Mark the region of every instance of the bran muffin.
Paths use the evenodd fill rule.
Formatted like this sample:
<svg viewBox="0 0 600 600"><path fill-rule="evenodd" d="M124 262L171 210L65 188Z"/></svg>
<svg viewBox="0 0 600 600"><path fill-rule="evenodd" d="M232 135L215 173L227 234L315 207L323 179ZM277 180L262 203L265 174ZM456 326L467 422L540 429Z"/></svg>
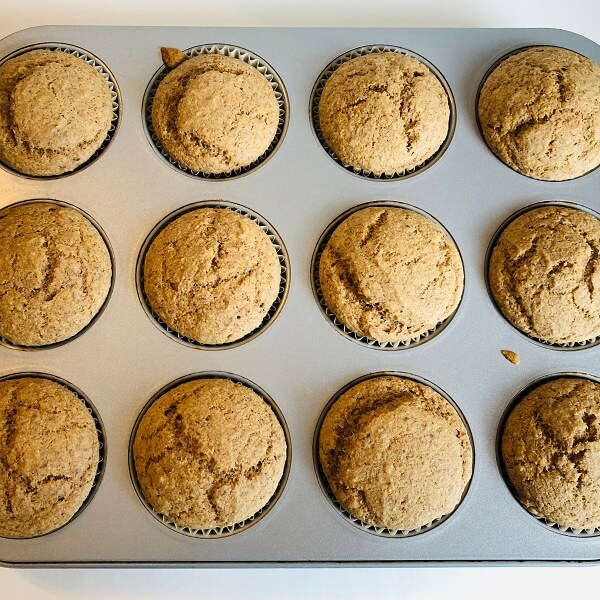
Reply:
<svg viewBox="0 0 600 600"><path fill-rule="evenodd" d="M337 227L327 243L319 261L319 280L325 302L337 319L358 336L364 336L382 343L396 343L407 342L429 331L452 314L458 306L463 292L464 272L459 253L450 237L432 220L412 210L385 206L365 208L354 212Z"/></svg>
<svg viewBox="0 0 600 600"><path fill-rule="evenodd" d="M197 55L186 60L166 75L159 85L152 103L151 117L153 129L165 152L182 167L209 174L223 174L248 166L265 153L276 135L279 116L279 106L274 92L268 80L255 68L239 59L216 54Z"/></svg>
<svg viewBox="0 0 600 600"><path fill-rule="evenodd" d="M64 386L45 378L25 377L0 381L0 494L0 537L25 538L43 535L61 527L72 519L87 498L93 485L99 462L99 445L98 434L93 418L80 398Z"/></svg>
<svg viewBox="0 0 600 600"><path fill-rule="evenodd" d="M141 420L135 435L133 453L136 474L143 496L155 511L181 527L203 530L233 526L253 516L266 505L276 492L286 463L287 445L282 427L269 405L250 388L227 379L198 379L177 386L163 395L152 404Z"/></svg>
<svg viewBox="0 0 600 600"><path fill-rule="evenodd" d="M99 73L83 59L60 51L33 50L6 61L0 68L0 160L17 171L32 176L55 176L72 171L87 161L99 148L108 135L113 115L111 93L107 83Z"/></svg>
<svg viewBox="0 0 600 600"><path fill-rule="evenodd" d="M319 457L321 466L333 493L342 508L365 524L395 530L410 531L424 526L452 512L460 502L472 476L473 453L470 439L464 422L450 403L430 387L409 379L396 376L377 376L355 385L341 396L330 408L323 422L319 435Z"/></svg>
<svg viewBox="0 0 600 600"><path fill-rule="evenodd" d="M529 512L564 527L580 530L600 527L600 384L578 377L555 379L540 385L518 402L508 417L502 434L501 447L504 466L517 498Z"/></svg>
<svg viewBox="0 0 600 600"><path fill-rule="evenodd" d="M583 343L600 335L600 220L585 211L561 206L548 206L530 210L513 220L500 235L492 251L488 268L490 290L498 306L509 322L526 334L553 344Z"/></svg>
<svg viewBox="0 0 600 600"><path fill-rule="evenodd" d="M151 308L168 326L179 334L203 344L213 345L233 342L244 337L259 327L278 296L281 277L281 266L276 249L266 233L250 218L226 208L201 208L186 213L169 224L158 234L149 247L144 260L144 289Z"/></svg>
<svg viewBox="0 0 600 600"><path fill-rule="evenodd" d="M72 337L86 327L101 309L110 290L112 275L111 257L105 242L95 226L76 209L60 206L54 203L40 201L9 206L0 212L0 337L15 345L42 346L60 342Z"/></svg>
<svg viewBox="0 0 600 600"><path fill-rule="evenodd" d="M419 166L436 153L448 135L450 112L448 96L441 83L425 64L410 56L394 52L380 52L365 55L349 60L336 69L325 83L318 107L319 123L323 138L329 147L344 164L377 176L402 174Z"/></svg>
<svg viewBox="0 0 600 600"><path fill-rule="evenodd" d="M544 46L526 49L503 60L486 79L479 96L478 115L484 139L496 156L510 167L522 174L539 180L560 181L578 177L600 165L600 65L577 53L561 48Z"/></svg>

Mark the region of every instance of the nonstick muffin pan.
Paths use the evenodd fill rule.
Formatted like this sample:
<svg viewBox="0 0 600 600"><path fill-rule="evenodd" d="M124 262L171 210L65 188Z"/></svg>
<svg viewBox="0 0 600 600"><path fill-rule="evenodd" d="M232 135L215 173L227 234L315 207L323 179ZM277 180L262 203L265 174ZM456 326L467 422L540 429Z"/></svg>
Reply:
<svg viewBox="0 0 600 600"><path fill-rule="evenodd" d="M501 163L487 147L479 132L475 111L478 88L487 71L500 57L524 46L548 44L570 48L600 63L600 47L586 38L561 30L397 29L308 29L77 27L30 28L0 41L0 59L31 45L76 47L99 59L114 77L119 94L118 121L109 144L96 159L74 174L50 179L30 178L0 168L0 208L24 200L48 198L68 203L88 213L104 231L115 255L114 289L103 313L85 333L56 348L30 351L0 346L0 377L22 372L48 373L77 387L96 409L106 437L103 477L86 507L68 525L44 537L26 540L0 539L0 561L6 565L48 566L89 565L364 565L455 564L473 562L591 562L600 560L600 536L561 531L539 521L520 507L504 480L496 454L497 432L507 405L536 379L562 373L600 375L600 347L557 348L541 345L516 331L496 309L485 286L486 251L498 227L515 212L538 201L571 202L600 211L600 169L568 182L543 182L522 176ZM129 438L141 410L157 392L179 378L206 372L225 372L253 383L274 401L288 425L293 459L281 495L257 523L227 536L189 536L163 525L139 499L129 471ZM474 443L474 475L465 497L454 513L442 522L415 535L391 537L359 529L335 507L321 483L312 458L315 429L325 405L349 382L374 372L399 372L431 383L451 397L469 426ZM421 342L387 351L352 339L334 327L315 296L311 263L322 234L342 213L364 202L400 202L432 216L450 233L460 252L465 270L465 290L457 312L442 330ZM249 341L215 352L180 343L149 315L138 292L137 263L147 237L164 218L185 206L204 201L231 203L261 218L279 239L289 268L278 317ZM321 75L336 58L363 47L401 48L433 65L451 89L452 131L439 157L402 179L364 177L336 162L322 146L313 124L313 95ZM161 65L160 46L246 52L271 70L281 94L281 137L261 162L235 177L206 178L172 167L155 146L148 127L146 99ZM502 348L518 352L522 362L514 366L501 355Z"/></svg>

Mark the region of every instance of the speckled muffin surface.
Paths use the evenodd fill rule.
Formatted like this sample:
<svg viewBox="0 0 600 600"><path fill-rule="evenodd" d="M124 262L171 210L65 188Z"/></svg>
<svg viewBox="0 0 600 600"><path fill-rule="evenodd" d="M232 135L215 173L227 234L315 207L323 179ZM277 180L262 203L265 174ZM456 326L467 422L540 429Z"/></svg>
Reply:
<svg viewBox="0 0 600 600"><path fill-rule="evenodd" d="M502 62L488 77L481 89L478 108L479 119L484 138L491 149L503 162L520 173L541 180L567 180L580 176L600 165L600 64L569 50L555 47L533 47L511 56Z"/></svg>
<svg viewBox="0 0 600 600"><path fill-rule="evenodd" d="M463 267L458 251L449 236L432 220L409 209L384 207L370 207L354 212L337 227L327 243L319 261L319 278L324 300L337 319L358 336L364 336L382 343L408 342L431 330L455 311L462 296L464 281Z"/></svg>
<svg viewBox="0 0 600 600"><path fill-rule="evenodd" d="M0 336L15 345L40 346L61 342L75 335L88 325L104 304L111 286L112 270L111 258L106 244L95 226L77 210L45 201L11 206L0 211Z"/></svg>
<svg viewBox="0 0 600 600"><path fill-rule="evenodd" d="M187 60L170 72L160 83L152 104L151 119L154 130L166 153L183 167L209 174L223 174L248 166L260 157L268 149L276 134L279 117L279 106L274 92L268 80L255 68L239 59L216 54L198 55Z"/></svg>
<svg viewBox="0 0 600 600"><path fill-rule="evenodd" d="M321 466L333 493L340 504L348 513L366 524L396 530L410 531L429 524L433 521L452 512L460 501L471 478L473 461L471 442L464 423L450 403L430 387L405 378L394 376L379 376L364 381L352 387L335 402L326 415L319 434L319 456Z"/></svg>
<svg viewBox="0 0 600 600"><path fill-rule="evenodd" d="M136 433L133 448L134 463L138 481L144 497L154 510L181 527L205 530L231 526L241 523L261 510L275 494L284 470L287 453L287 445L282 427L272 410L261 397L248 387L227 379L196 379L177 386L156 400L142 418Z"/></svg>
<svg viewBox="0 0 600 600"><path fill-rule="evenodd" d="M517 404L507 419L502 436L502 456L507 474L521 503L535 516L542 517L561 526L576 529L600 528L600 384L581 378L559 378L538 386Z"/></svg>
<svg viewBox="0 0 600 600"><path fill-rule="evenodd" d="M144 262L144 287L150 306L167 325L181 335L204 344L220 344L234 342L244 337L259 327L278 295L281 278L281 267L276 249L266 233L250 218L228 209L220 208L200 208L187 213L173 221L158 234L147 251Z"/></svg>
<svg viewBox="0 0 600 600"><path fill-rule="evenodd" d="M48 533L68 523L85 501L92 489L99 462L99 439L94 421L82 400L65 387L49 379L26 377L0 381L0 493L0 536L16 538L34 537Z"/></svg>
<svg viewBox="0 0 600 600"><path fill-rule="evenodd" d="M100 147L109 131L113 114L111 94L107 83L95 69L81 58L60 51L34 50L9 60L0 67L0 160L17 171L32 176L54 176L72 171L87 161Z"/></svg>
<svg viewBox="0 0 600 600"><path fill-rule="evenodd" d="M393 52L380 52L357 57L342 64L325 83L318 107L320 129L327 144L344 164L369 173L390 175L403 174L422 164L436 153L448 135L450 111L447 93L438 79L425 64L410 56Z"/></svg>
<svg viewBox="0 0 600 600"><path fill-rule="evenodd" d="M583 342L600 335L600 221L585 211L565 207L549 206L530 210L512 221L501 234L492 252L488 269L490 289L499 308L509 321L522 332L549 343L560 344Z"/></svg>

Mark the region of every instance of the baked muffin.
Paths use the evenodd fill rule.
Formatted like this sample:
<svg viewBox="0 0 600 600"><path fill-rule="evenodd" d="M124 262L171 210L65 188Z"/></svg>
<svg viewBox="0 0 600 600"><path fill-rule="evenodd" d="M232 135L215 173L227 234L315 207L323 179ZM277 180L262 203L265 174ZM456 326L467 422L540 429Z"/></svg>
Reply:
<svg viewBox="0 0 600 600"><path fill-rule="evenodd" d="M600 65L577 53L562 48L542 46L524 50L507 58L498 65L485 81L480 92L478 107L479 120L485 141L498 158L519 173L539 180L560 181L578 177L600 165Z"/></svg>
<svg viewBox="0 0 600 600"><path fill-rule="evenodd" d="M25 377L0 381L0 514L0 537L25 538L43 535L61 527L71 520L87 498L93 485L99 462L99 440L94 420L81 399L65 387L49 379Z"/></svg>
<svg viewBox="0 0 600 600"><path fill-rule="evenodd" d="M325 83L318 107L320 129L327 145L345 165L377 175L404 174L425 162L437 152L448 135L450 111L447 93L438 79L423 63L410 56L393 52L379 52L365 55L349 60L336 69Z"/></svg>
<svg viewBox="0 0 600 600"><path fill-rule="evenodd" d="M52 203L41 201L10 206L0 212L0 337L15 345L40 346L61 342L73 336L87 326L103 306L111 287L112 267L110 254L102 237L94 225L77 210Z"/></svg>
<svg viewBox="0 0 600 600"><path fill-rule="evenodd" d="M107 83L95 69L81 58L59 51L33 50L6 61L0 68L0 160L16 171L33 176L55 176L72 171L87 161L99 148L108 135L113 114L111 93Z"/></svg>
<svg viewBox="0 0 600 600"><path fill-rule="evenodd" d="M337 227L327 243L319 261L319 280L325 303L339 321L356 334L384 343L396 344L414 339L434 328L456 310L463 292L464 272L459 253L450 237L432 220L412 210L392 207L369 207L354 212Z"/></svg>
<svg viewBox="0 0 600 600"><path fill-rule="evenodd" d="M276 492L286 463L287 445L282 427L272 410L262 398L249 388L226 379L198 379L177 386L157 399L142 417L136 432L133 447L135 469L142 494L155 511L181 527L204 530L232 526L252 517L266 505Z"/></svg>
<svg viewBox="0 0 600 600"><path fill-rule="evenodd" d="M160 82L152 103L151 118L154 131L165 152L182 167L209 174L223 174L248 166L266 152L276 134L279 117L279 106L274 92L268 80L255 68L239 59L216 54L199 55L187 60L174 69Z"/></svg>
<svg viewBox="0 0 600 600"><path fill-rule="evenodd" d="M517 498L527 510L537 517L543 517L553 523L578 530L600 528L600 384L580 377L557 378L540 385L524 397L512 410L503 429L501 447L504 466Z"/></svg>
<svg viewBox="0 0 600 600"><path fill-rule="evenodd" d="M181 335L201 343L210 345L228 343L241 339L259 327L278 296L281 276L281 267L275 247L265 232L250 218L225 208L201 208L189 212L173 221L159 233L149 247L144 260L144 288L150 307L169 327Z"/></svg>
<svg viewBox="0 0 600 600"><path fill-rule="evenodd" d="M522 332L551 344L564 344L584 342L600 335L600 221L586 211L560 206L548 206L532 209L513 220L500 235L491 253L488 271L490 290L498 306L506 318Z"/></svg>
<svg viewBox="0 0 600 600"><path fill-rule="evenodd" d="M473 452L466 426L452 405L432 388L409 379L395 376L377 376L355 385L341 396L328 411L319 434L319 455L321 467L334 495L344 510L367 525L405 531L417 529L451 513L461 501L472 475Z"/></svg>

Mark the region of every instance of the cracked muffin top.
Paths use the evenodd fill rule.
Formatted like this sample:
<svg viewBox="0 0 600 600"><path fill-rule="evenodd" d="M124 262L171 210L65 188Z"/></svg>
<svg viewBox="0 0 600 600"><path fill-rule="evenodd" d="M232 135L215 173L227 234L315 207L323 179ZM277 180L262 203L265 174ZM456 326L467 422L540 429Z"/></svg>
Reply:
<svg viewBox="0 0 600 600"><path fill-rule="evenodd" d="M204 344L223 344L241 339L259 327L278 296L281 279L281 266L276 249L266 233L250 218L226 208L201 208L187 213L167 225L151 243L144 260L144 289L152 309L169 327L181 335Z"/></svg>
<svg viewBox="0 0 600 600"><path fill-rule="evenodd" d="M498 65L485 81L479 96L478 114L483 135L490 149L506 164L523 175L542 180L559 181L578 177L600 165L600 66L593 61L575 52L561 48L544 46L530 48L511 56Z"/></svg>
<svg viewBox="0 0 600 600"><path fill-rule="evenodd" d="M457 249L450 237L432 220L412 210L389 207L371 207L355 211L337 227L327 243L319 261L319 280L325 302L335 317L354 333L384 343L408 342L434 328L456 310L462 296L464 280L463 265Z"/></svg>
<svg viewBox="0 0 600 600"><path fill-rule="evenodd" d="M507 419L502 436L502 457L506 471L517 497L527 510L537 517L543 517L563 527L570 527L577 530L599 528L600 522L600 385L587 379L572 377L555 379L537 387L518 402Z"/></svg>
<svg viewBox="0 0 600 600"><path fill-rule="evenodd" d="M600 220L582 210L556 206L534 208L516 218L501 233L491 254L488 271L490 290L498 306L506 318L522 332L551 344L563 344L584 342L600 335Z"/></svg>
<svg viewBox="0 0 600 600"><path fill-rule="evenodd" d="M61 342L73 336L87 326L104 304L110 289L112 274L111 258L104 240L94 225L77 210L41 201L7 207L0 212L0 337L15 345L40 346Z"/></svg>
<svg viewBox="0 0 600 600"><path fill-rule="evenodd" d="M447 94L437 77L421 62L410 56L394 52L379 52L357 57L346 62L336 69L325 83L318 107L320 129L327 145L345 165L377 175L403 174L419 166L436 153L447 137L449 126L450 108Z"/></svg>
<svg viewBox="0 0 600 600"><path fill-rule="evenodd" d="M279 117L279 106L274 92L268 80L255 68L239 59L216 54L206 54L187 59L169 73L160 83L152 103L151 119L154 130L166 153L182 166L192 170L210 174L227 173L249 165L259 158L268 149L276 134Z"/></svg>
<svg viewBox="0 0 600 600"><path fill-rule="evenodd" d="M471 478L473 460L471 443L465 424L452 405L432 388L409 379L393 376L378 376L359 383L343 394L328 411L319 433L319 453L320 463L334 495L342 507L354 517L366 524L393 530L410 531L429 524L433 521L452 512L460 501Z"/></svg>
<svg viewBox="0 0 600 600"><path fill-rule="evenodd" d="M233 526L253 516L266 505L276 492L286 463L287 445L282 426L268 404L250 388L227 379L196 379L178 386L158 398L143 416L137 430L133 446L135 469L142 493L154 510L181 527L204 530Z"/></svg>
<svg viewBox="0 0 600 600"><path fill-rule="evenodd" d="M0 536L19 538L36 537L50 532L69 522L87 498L93 485L99 462L99 440L94 420L82 400L64 386L48 379L26 377L0 381L0 494Z"/></svg>
<svg viewBox="0 0 600 600"><path fill-rule="evenodd" d="M0 67L0 160L17 171L31 176L55 176L72 171L85 162L99 149L109 131L113 114L111 94L107 82L91 65L81 58L60 51L34 50L9 60Z"/></svg>

